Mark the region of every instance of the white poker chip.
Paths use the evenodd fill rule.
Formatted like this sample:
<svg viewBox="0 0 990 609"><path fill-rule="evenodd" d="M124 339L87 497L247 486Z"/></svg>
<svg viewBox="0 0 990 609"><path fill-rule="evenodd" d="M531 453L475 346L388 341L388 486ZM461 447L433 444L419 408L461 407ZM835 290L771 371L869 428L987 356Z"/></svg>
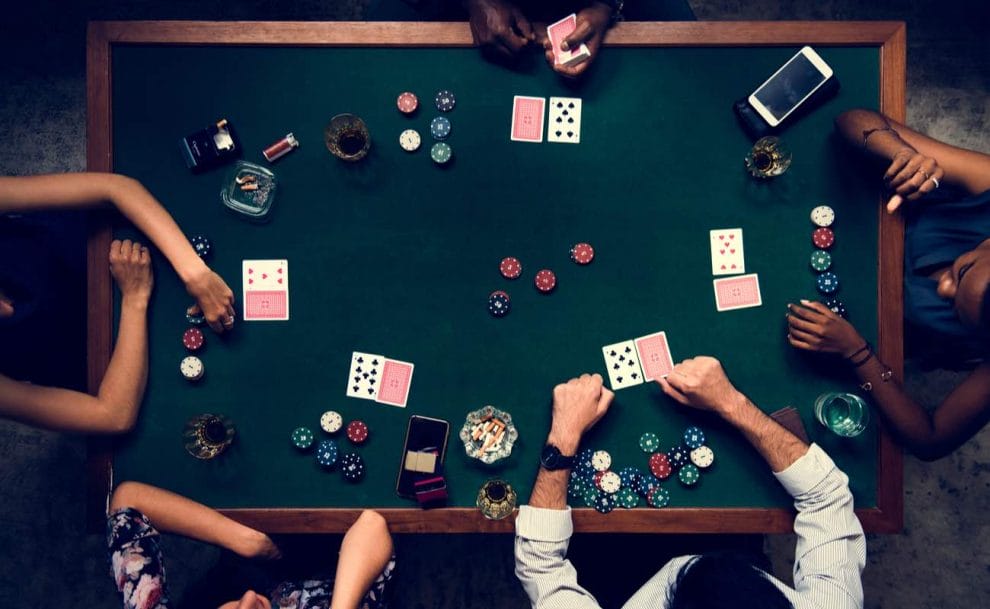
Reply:
<svg viewBox="0 0 990 609"><path fill-rule="evenodd" d="M605 471L600 479L599 484L602 491L609 494L613 494L619 491L621 487L621 478L617 473L610 471Z"/></svg>
<svg viewBox="0 0 990 609"><path fill-rule="evenodd" d="M695 449L690 452L690 461L696 466L703 469L711 466L714 461L714 452L707 446L703 445Z"/></svg>
<svg viewBox="0 0 990 609"><path fill-rule="evenodd" d="M598 450L593 453L592 458L592 465L595 470L604 472L609 469L612 463L612 459L609 453L603 450Z"/></svg>
<svg viewBox="0 0 990 609"><path fill-rule="evenodd" d="M205 367L202 361L196 356L186 356L180 363L180 371L182 375L186 380L193 381L199 380L205 373Z"/></svg>
<svg viewBox="0 0 990 609"><path fill-rule="evenodd" d="M320 423L321 428L326 432L332 434L337 432L343 427L343 418L337 411L327 411L321 416Z"/></svg>
<svg viewBox="0 0 990 609"><path fill-rule="evenodd" d="M820 227L828 227L833 224L835 217L835 212L830 206L822 205L814 208L811 213L811 221L816 225Z"/></svg>
<svg viewBox="0 0 990 609"><path fill-rule="evenodd" d="M399 143L403 150L410 152L416 151L421 146L421 136L415 129L406 129L400 134Z"/></svg>

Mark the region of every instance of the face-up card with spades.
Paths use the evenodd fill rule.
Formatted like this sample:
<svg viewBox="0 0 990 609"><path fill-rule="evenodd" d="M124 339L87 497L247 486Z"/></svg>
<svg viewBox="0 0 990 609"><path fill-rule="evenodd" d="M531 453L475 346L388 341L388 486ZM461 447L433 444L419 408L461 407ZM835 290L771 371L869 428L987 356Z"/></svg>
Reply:
<svg viewBox="0 0 990 609"><path fill-rule="evenodd" d="M673 363L665 332L656 333L634 339L637 352L639 356L643 371L643 381L652 381L667 377L673 371Z"/></svg>
<svg viewBox="0 0 990 609"><path fill-rule="evenodd" d="M762 306L762 302L760 288L757 273L713 280L717 311L721 312L737 309Z"/></svg>
<svg viewBox="0 0 990 609"><path fill-rule="evenodd" d="M643 374L633 341L629 340L611 345L604 346L602 350L605 361L612 391L644 383Z"/></svg>
<svg viewBox="0 0 990 609"><path fill-rule="evenodd" d="M382 370L385 360L384 356L353 351L346 393L348 397L377 400L381 386Z"/></svg>
<svg viewBox="0 0 990 609"><path fill-rule="evenodd" d="M572 143L580 143L581 125L582 100L578 98L560 97L550 97L549 117L547 142Z"/></svg>
<svg viewBox="0 0 990 609"><path fill-rule="evenodd" d="M289 320L289 290L287 260L242 260L243 302L243 319L247 321Z"/></svg>
<svg viewBox="0 0 990 609"><path fill-rule="evenodd" d="M390 359L385 359L382 371L379 392L376 401L381 403L405 408L408 397L414 368L414 364Z"/></svg>
<svg viewBox="0 0 990 609"><path fill-rule="evenodd" d="M512 124L510 138L513 141L540 143L543 139L544 114L546 98L538 97L514 96L513 101Z"/></svg>
<svg viewBox="0 0 990 609"><path fill-rule="evenodd" d="M710 231L710 239L712 270L713 275L745 274L745 267L742 229L736 228L734 229L716 229Z"/></svg>

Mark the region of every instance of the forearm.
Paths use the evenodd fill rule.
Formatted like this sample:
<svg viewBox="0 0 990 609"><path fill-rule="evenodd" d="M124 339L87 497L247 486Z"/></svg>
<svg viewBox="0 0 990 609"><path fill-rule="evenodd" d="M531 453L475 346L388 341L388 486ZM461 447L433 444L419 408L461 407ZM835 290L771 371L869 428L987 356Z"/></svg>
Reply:
<svg viewBox="0 0 990 609"><path fill-rule="evenodd" d="M136 420L146 386L148 367L147 302L139 298L136 302L125 297L122 302L120 320L116 344L105 374L98 391L97 398L107 409L114 422L114 427L123 430L130 429Z"/></svg>
<svg viewBox="0 0 990 609"><path fill-rule="evenodd" d="M897 126L881 114L867 110L850 110L837 117L835 123L838 130L844 139L854 147L862 149L879 159L887 161L892 160L897 153L905 149L914 150L914 148L903 139L898 131Z"/></svg>
<svg viewBox="0 0 990 609"><path fill-rule="evenodd" d="M741 394L740 393L719 411L722 417L739 430L750 443L763 457L774 472L781 472L807 453L808 445L795 436L757 408L750 400Z"/></svg>
<svg viewBox="0 0 990 609"><path fill-rule="evenodd" d="M393 554L393 544L384 519L375 512L365 511L348 531L341 544L338 560L330 609L358 609L373 584L386 567Z"/></svg>

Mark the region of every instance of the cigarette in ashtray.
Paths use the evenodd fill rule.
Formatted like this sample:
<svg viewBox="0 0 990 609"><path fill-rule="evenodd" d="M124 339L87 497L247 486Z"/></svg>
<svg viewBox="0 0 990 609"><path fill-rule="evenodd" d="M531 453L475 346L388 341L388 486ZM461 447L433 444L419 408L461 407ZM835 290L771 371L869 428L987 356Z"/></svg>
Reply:
<svg viewBox="0 0 990 609"><path fill-rule="evenodd" d="M506 426L504 422L496 418L492 417L482 421L476 425L472 433L472 440L482 445L478 448L477 455L480 457L483 453L497 450L505 434Z"/></svg>

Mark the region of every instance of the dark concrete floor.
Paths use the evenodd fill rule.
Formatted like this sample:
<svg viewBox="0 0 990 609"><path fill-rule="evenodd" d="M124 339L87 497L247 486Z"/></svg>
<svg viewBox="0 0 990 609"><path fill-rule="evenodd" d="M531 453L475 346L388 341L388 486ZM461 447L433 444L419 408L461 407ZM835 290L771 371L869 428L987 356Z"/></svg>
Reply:
<svg viewBox="0 0 990 609"><path fill-rule="evenodd" d="M87 19L358 19L367 0L240 1L204 0L37 0L29 3L4 3L0 25L0 173L9 174L82 170L85 166L84 30ZM84 445L82 439L0 422L0 487L5 495L0 508L0 607L51 606L115 607L117 602L109 580L100 536L85 534L82 519ZM990 600L990 433L986 429L952 456L930 465L907 458L905 470L905 532L897 536L871 536L865 582L868 607L969 608ZM990 152L990 44L985 34L990 8L986 0L917 0L913 1L803 0L691 0L699 19L900 19L908 21L908 119L911 124L943 140ZM400 607L524 606L525 600L512 574L511 537L429 536L416 540L416 552L400 539L401 567L398 590ZM176 595L217 557L215 551L196 543L169 537L169 567ZM956 372L911 370L909 391L931 407L958 382ZM793 538L779 535L765 542L780 576L787 577L793 552ZM634 544L632 556L667 542L651 537ZM586 547L614 543L603 537L577 542Z"/></svg>

